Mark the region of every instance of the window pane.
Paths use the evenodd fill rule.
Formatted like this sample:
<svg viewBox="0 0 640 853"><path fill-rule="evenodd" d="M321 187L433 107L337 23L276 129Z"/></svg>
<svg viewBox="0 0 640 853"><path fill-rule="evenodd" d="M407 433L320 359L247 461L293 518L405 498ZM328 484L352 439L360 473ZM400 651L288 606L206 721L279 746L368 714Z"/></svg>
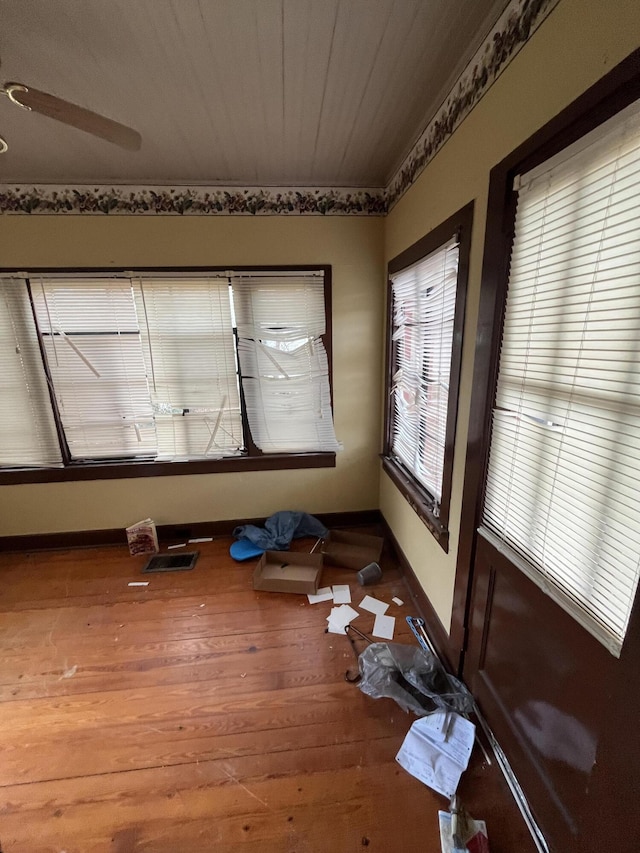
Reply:
<svg viewBox="0 0 640 853"><path fill-rule="evenodd" d="M144 358L147 368L158 443L158 458L165 460L185 458L194 459L215 458L239 453L244 446L234 338L228 278L144 278L133 283L141 324Z"/></svg>
<svg viewBox="0 0 640 853"><path fill-rule="evenodd" d="M37 326L34 320L26 277L18 282L24 304L14 300L11 283L5 289L2 321L6 325L4 361L6 393L22 393L33 422L25 427L28 416L17 397L4 424L6 464L11 464L10 442L27 436L29 429L49 431L55 443L54 455L17 447L14 464L60 464L68 449L71 462L216 460L226 456L259 456L256 446L266 452L293 453L339 450L333 428L328 358L322 339L326 331L324 270L244 273L220 272L88 272L84 274L51 273L30 277ZM230 281L233 275L236 284L237 312L242 335L238 335ZM239 344L245 364L244 393L240 389ZM247 417L255 442L246 444L243 428Z"/></svg>
<svg viewBox="0 0 640 853"><path fill-rule="evenodd" d="M549 590L583 625L616 652L621 648L638 580L640 545L640 266L640 110L637 105L603 125L591 135L521 179L496 399L484 515L485 524L526 558Z"/></svg>
<svg viewBox="0 0 640 853"><path fill-rule="evenodd" d="M456 240L452 240L414 265L392 277L393 338L395 349L393 384L394 403L391 451L439 503L442 496L442 491L454 322L458 272L459 248Z"/></svg>
<svg viewBox="0 0 640 853"><path fill-rule="evenodd" d="M49 279L32 282L34 304L65 435L72 460L153 457L156 451L156 438L139 327L130 282L126 280L79 280Z"/></svg>
<svg viewBox="0 0 640 853"><path fill-rule="evenodd" d="M0 301L0 359L2 366L0 383L3 405L3 413L0 419L0 466L25 466L60 467L62 463L60 449L50 402L47 384L25 280L2 280L2 297Z"/></svg>
<svg viewBox="0 0 640 853"><path fill-rule="evenodd" d="M239 353L249 425L254 444L265 453L282 453L336 451L340 448L335 436L332 415L328 359L321 337L325 332L324 274L237 275L233 279L233 292L239 339Z"/></svg>

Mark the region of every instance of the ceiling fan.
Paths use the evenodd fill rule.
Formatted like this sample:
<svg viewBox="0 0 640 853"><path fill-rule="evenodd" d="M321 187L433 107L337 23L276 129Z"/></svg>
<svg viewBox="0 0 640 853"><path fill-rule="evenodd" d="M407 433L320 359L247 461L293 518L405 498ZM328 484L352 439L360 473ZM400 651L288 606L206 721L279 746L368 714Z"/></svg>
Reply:
<svg viewBox="0 0 640 853"><path fill-rule="evenodd" d="M96 113L37 89L14 82L6 82L0 90L12 103L24 109L38 113L103 139L108 142L130 151L139 151L141 146L141 135L133 129ZM8 151L8 143L0 136L0 154Z"/></svg>

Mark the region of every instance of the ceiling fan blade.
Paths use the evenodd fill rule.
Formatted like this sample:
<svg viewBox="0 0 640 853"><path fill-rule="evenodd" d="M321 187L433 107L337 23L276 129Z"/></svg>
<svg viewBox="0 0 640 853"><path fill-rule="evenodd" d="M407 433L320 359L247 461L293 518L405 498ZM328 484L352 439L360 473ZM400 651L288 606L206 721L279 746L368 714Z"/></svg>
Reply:
<svg viewBox="0 0 640 853"><path fill-rule="evenodd" d="M42 91L16 83L5 83L4 91L14 103L98 137L128 150L139 151L141 146L141 135L131 128L86 109Z"/></svg>

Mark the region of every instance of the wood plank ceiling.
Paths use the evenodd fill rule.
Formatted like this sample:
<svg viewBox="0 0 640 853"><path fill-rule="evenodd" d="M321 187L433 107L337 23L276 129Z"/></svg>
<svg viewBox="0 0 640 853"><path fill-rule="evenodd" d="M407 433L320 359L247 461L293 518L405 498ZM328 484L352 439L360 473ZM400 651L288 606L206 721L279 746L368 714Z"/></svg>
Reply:
<svg viewBox="0 0 640 853"><path fill-rule="evenodd" d="M505 0L189 0L4 0L0 6L0 73L2 81L18 81L52 93L136 128L144 138L141 152L129 153L44 117L28 113L0 97L0 135L8 141L9 151L0 157L0 182L8 183L293 186L384 187L506 5Z"/></svg>

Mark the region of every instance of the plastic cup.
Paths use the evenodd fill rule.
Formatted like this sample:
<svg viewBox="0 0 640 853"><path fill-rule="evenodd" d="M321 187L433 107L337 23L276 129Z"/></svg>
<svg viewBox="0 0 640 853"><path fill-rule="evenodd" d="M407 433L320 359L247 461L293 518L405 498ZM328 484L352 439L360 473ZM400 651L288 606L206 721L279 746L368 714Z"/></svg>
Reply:
<svg viewBox="0 0 640 853"><path fill-rule="evenodd" d="M382 576L382 570L378 563L372 562L366 566L357 573L357 578L360 585L364 586L373 584L379 581Z"/></svg>

